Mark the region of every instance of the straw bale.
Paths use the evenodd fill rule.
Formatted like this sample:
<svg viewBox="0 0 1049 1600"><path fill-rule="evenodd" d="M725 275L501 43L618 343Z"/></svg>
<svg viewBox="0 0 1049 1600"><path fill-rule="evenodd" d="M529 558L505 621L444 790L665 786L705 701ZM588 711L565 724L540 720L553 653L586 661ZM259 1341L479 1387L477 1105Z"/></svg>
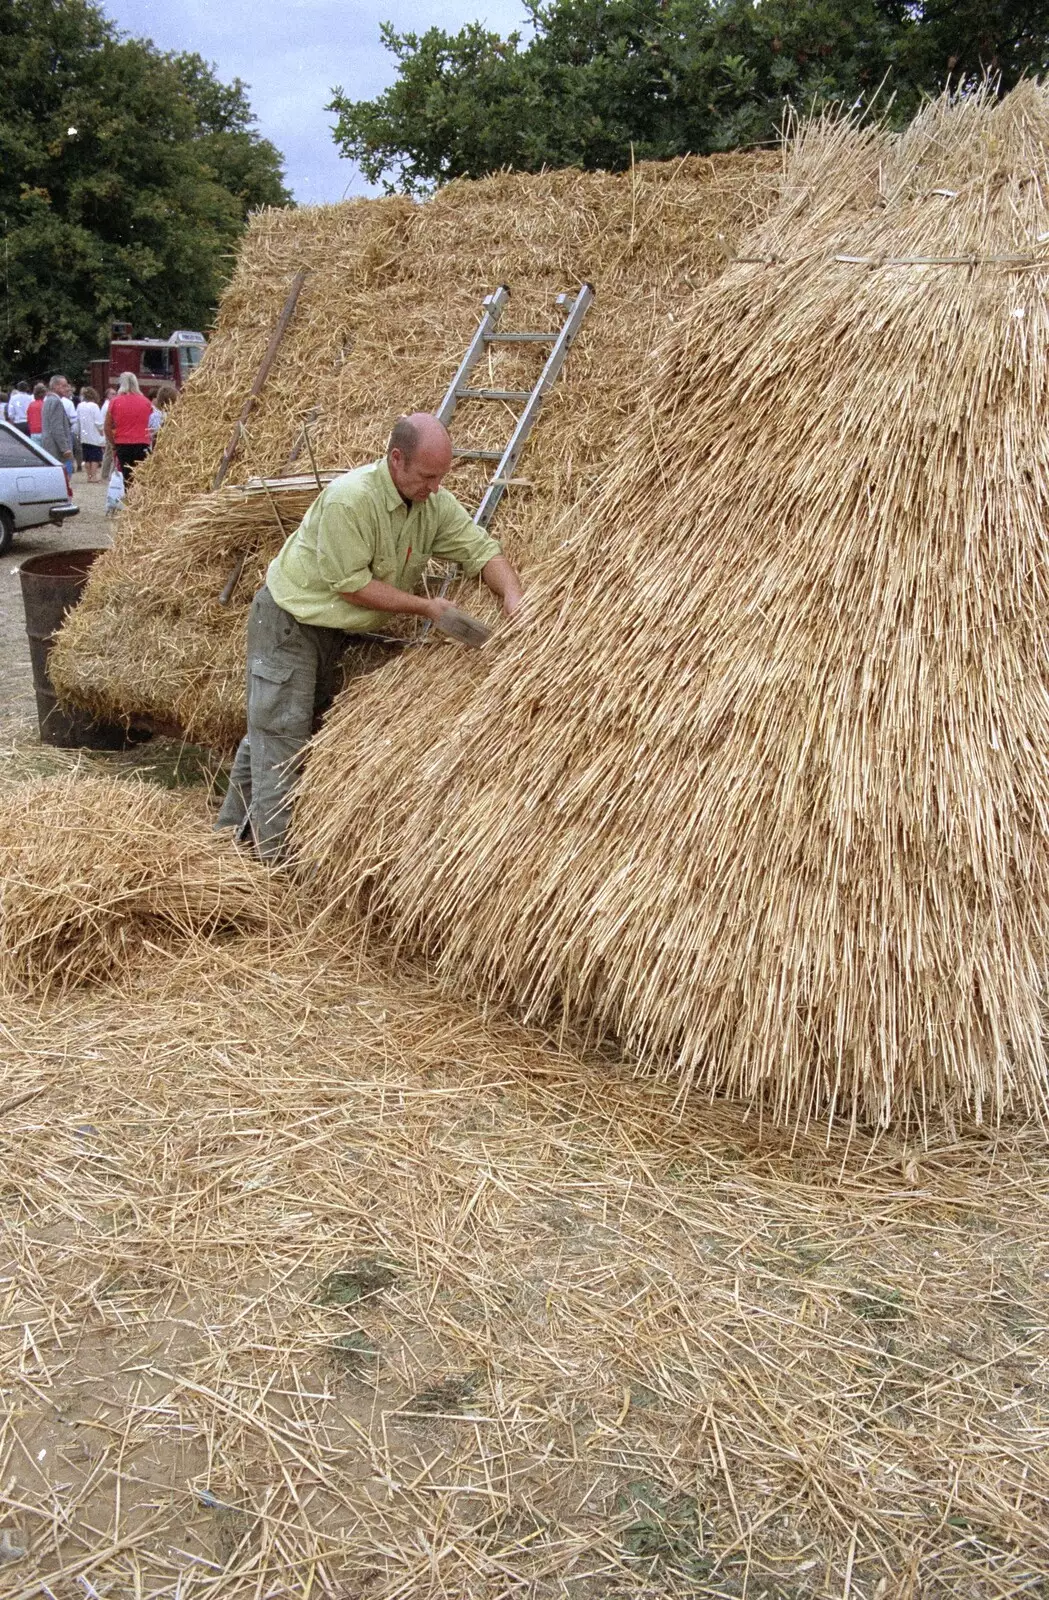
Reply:
<svg viewBox="0 0 1049 1600"><path fill-rule="evenodd" d="M560 1013L615 1034L643 1063L703 1089L763 1101L777 1119L997 1117L1012 1107L1045 1113L1044 1001L1049 919L1046 760L1049 726L1044 640L1049 485L1045 146L1049 135L1049 90L1027 83L999 104L984 95L935 103L902 136L838 125L806 130L786 171L782 205L667 341L624 446L568 549L552 556L524 615L485 648L482 687L436 734L413 779L387 763L394 812L376 849L378 783L363 753L373 735L364 699L345 706L319 740L300 807L299 845L333 900L352 901L362 880L401 938L425 944L451 986L507 1000L532 1020Z"/></svg>
<svg viewBox="0 0 1049 1600"><path fill-rule="evenodd" d="M756 154L641 165L624 175L565 172L454 182L422 206L390 199L258 214L249 230L201 369L175 407L148 464L139 471L112 550L96 565L83 600L59 638L50 669L62 695L97 711L146 714L178 726L197 741L229 746L243 725L243 628L249 600L282 536L269 504L253 500L241 515L230 492L202 501L297 267L310 267L299 305L229 478L232 485L283 471L307 417L318 466L344 469L377 456L398 413L438 404L471 337L483 296L504 280L513 292L503 327L522 331L554 327L555 295L590 279L598 298L518 470L530 486L508 491L495 530L526 571L558 540L557 519L576 515L617 450L637 367L699 285L720 269L739 234L767 211L779 180L776 158ZM473 403L460 406L455 429L460 444L504 444L512 425L509 408ZM540 369L541 353L503 348L491 358L495 386L530 385ZM463 463L447 481L468 505L479 498L480 470ZM223 609L216 600L239 552L249 556L232 605ZM293 470L310 469L302 449ZM434 666L419 666L429 685Z"/></svg>
<svg viewBox="0 0 1049 1600"><path fill-rule="evenodd" d="M117 986L7 1004L0 1078L5 1316L0 1323L2 1591L6 1600L44 1595L207 1600L448 1600L661 1600L774 1595L806 1600L993 1600L1042 1593L1049 1584L1049 1169L1038 1130L1006 1129L910 1148L890 1139L762 1132L731 1105L676 1107L672 1086L633 1081L620 1064L561 1051L505 1021L484 1023L405 972L385 975L351 949L255 936L140 966Z"/></svg>
<svg viewBox="0 0 1049 1600"><path fill-rule="evenodd" d="M179 798L144 783L73 774L3 784L0 811L0 849L5 865L0 887L0 991L27 990L35 994L100 980L121 972L138 959L144 946L172 948L186 941L263 928L276 904L265 873L232 853Z"/></svg>

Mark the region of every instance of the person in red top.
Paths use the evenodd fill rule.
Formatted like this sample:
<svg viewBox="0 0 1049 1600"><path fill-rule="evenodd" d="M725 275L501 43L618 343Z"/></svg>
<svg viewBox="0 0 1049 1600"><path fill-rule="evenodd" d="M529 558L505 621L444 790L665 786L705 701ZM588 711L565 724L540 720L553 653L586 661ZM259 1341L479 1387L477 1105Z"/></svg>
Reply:
<svg viewBox="0 0 1049 1600"><path fill-rule="evenodd" d="M105 418L105 436L112 446L123 476L125 491L129 488L137 465L148 453L152 438L149 428L149 418L153 409L150 400L140 392L137 376L130 372L124 372L120 378L117 393L109 403Z"/></svg>
<svg viewBox="0 0 1049 1600"><path fill-rule="evenodd" d="M42 383L36 383L33 392L33 397L28 407L26 419L28 431L32 440L37 443L41 443L42 431L42 419L43 401L47 393L47 387Z"/></svg>

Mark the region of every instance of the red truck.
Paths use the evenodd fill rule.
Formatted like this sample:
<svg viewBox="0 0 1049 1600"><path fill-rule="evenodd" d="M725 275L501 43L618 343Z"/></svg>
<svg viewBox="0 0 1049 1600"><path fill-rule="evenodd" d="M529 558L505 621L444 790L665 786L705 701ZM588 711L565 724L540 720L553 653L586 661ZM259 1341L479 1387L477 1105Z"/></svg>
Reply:
<svg viewBox="0 0 1049 1600"><path fill-rule="evenodd" d="M131 325L127 323L113 323L109 357L90 362L90 382L100 396L104 396L108 383L118 381L122 372L131 371L137 376L142 391L151 397L162 384L171 384L180 389L201 361L207 343L203 334L186 330L177 330L167 339L133 339Z"/></svg>

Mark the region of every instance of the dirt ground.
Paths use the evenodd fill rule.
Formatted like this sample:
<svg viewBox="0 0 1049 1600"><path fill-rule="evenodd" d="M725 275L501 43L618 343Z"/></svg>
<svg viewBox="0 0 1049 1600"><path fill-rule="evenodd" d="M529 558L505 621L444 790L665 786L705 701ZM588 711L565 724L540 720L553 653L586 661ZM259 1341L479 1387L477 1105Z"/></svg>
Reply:
<svg viewBox="0 0 1049 1600"><path fill-rule="evenodd" d="M74 498L80 509L79 515L58 527L48 524L16 533L12 548L2 560L2 582L0 586L0 671L5 690L0 701L0 739L7 744L31 735L37 721L29 652L18 571L22 562L30 557L72 548L105 547L111 543L112 520L105 517L105 484L87 486L82 472L74 478Z"/></svg>

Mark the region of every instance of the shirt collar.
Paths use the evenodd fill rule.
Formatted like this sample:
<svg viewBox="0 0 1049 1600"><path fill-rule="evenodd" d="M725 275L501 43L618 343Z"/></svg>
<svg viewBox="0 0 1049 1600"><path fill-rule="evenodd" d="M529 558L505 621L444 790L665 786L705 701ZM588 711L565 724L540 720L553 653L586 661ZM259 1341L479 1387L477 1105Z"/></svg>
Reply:
<svg viewBox="0 0 1049 1600"><path fill-rule="evenodd" d="M386 508L391 513L399 509L409 511L408 507L394 484L390 474L387 459L384 457L375 463L377 471L377 476L381 487Z"/></svg>

